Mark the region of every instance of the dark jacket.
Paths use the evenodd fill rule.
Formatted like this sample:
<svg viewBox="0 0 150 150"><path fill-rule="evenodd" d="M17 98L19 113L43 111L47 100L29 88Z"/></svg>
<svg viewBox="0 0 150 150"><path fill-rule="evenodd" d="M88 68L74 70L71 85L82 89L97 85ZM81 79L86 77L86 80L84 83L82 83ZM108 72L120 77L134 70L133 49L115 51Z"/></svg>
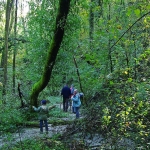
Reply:
<svg viewBox="0 0 150 150"><path fill-rule="evenodd" d="M70 98L71 95L71 91L69 87L68 86L64 86L61 91L61 95L63 95L63 98Z"/></svg>

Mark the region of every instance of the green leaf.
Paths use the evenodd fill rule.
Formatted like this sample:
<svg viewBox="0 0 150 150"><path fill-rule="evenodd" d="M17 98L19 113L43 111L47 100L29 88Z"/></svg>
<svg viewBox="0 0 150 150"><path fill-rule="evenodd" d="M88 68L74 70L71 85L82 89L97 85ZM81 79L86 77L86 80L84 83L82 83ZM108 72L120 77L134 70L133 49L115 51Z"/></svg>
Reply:
<svg viewBox="0 0 150 150"><path fill-rule="evenodd" d="M132 78L128 78L128 82L132 82L134 80Z"/></svg>
<svg viewBox="0 0 150 150"><path fill-rule="evenodd" d="M110 85L113 85L115 83L112 81L110 81Z"/></svg>
<svg viewBox="0 0 150 150"><path fill-rule="evenodd" d="M129 16L131 15L132 10L130 9L128 9L126 15Z"/></svg>
<svg viewBox="0 0 150 150"><path fill-rule="evenodd" d="M139 16L140 18L140 11L141 10L138 9L134 10L134 12L138 18Z"/></svg>

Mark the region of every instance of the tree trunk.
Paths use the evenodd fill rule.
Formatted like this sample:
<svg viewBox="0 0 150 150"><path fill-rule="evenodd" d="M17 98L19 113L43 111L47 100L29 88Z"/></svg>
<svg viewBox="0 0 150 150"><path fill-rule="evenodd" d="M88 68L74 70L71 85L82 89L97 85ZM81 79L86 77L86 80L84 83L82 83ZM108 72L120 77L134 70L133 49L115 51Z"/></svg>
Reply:
<svg viewBox="0 0 150 150"><path fill-rule="evenodd" d="M14 42L15 47L14 45L13 58L13 93L15 93L15 75L16 69L15 71L16 67L15 65L16 63L16 55L17 47L16 42L17 28L17 8L18 0L16 0L16 4L15 8L16 6L15 11L15 21L14 28L14 32L15 42L14 40L15 44Z"/></svg>
<svg viewBox="0 0 150 150"><path fill-rule="evenodd" d="M108 32L109 35L108 48L109 53L108 51L108 57L110 64L110 71L112 74L113 70L113 65L111 52L110 43L110 39L111 41L110 37L110 33L109 29L110 31L109 27L108 25L108 30L109 34ZM109 3L109 8L108 21L112 20L111 19L110 12L111 14L111 5Z"/></svg>
<svg viewBox="0 0 150 150"><path fill-rule="evenodd" d="M25 22L26 21L23 15L23 12L25 8L23 8L24 6L22 1L20 8L21 6L20 10L21 8L21 19L23 27L23 32L26 37L27 35Z"/></svg>
<svg viewBox="0 0 150 150"><path fill-rule="evenodd" d="M81 82L79 71L78 66L76 61L75 56L73 58L76 69L79 83L81 92L84 93Z"/></svg>
<svg viewBox="0 0 150 150"><path fill-rule="evenodd" d="M54 36L51 43L50 48L48 51L48 53L47 60L46 60L44 69L43 74L41 78L38 82L33 85L32 90L30 97L30 104L36 106L37 106L37 99L39 94L47 85L50 79L53 67L54 66L57 55L58 52L64 35L65 26L68 13L69 13L70 3L71 0L59 0L59 8L58 13L56 19L56 23L54 32Z"/></svg>
<svg viewBox="0 0 150 150"><path fill-rule="evenodd" d="M101 18L99 17L103 17L103 0L98 0L98 5L100 8L98 17Z"/></svg>
<svg viewBox="0 0 150 150"><path fill-rule="evenodd" d="M3 62L4 74L3 89L3 95L6 95L6 91L7 81L7 61L8 47L8 43L9 29L10 16L11 10L13 4L13 0L7 0L6 15L5 31L5 41L4 42L5 48L3 52L4 57L2 58L4 58Z"/></svg>
<svg viewBox="0 0 150 150"><path fill-rule="evenodd" d="M90 27L89 32L90 48L91 51L93 48L93 40L94 26L94 19L93 6L94 0L91 0L90 4L91 2L90 6L91 4L90 9L89 22Z"/></svg>

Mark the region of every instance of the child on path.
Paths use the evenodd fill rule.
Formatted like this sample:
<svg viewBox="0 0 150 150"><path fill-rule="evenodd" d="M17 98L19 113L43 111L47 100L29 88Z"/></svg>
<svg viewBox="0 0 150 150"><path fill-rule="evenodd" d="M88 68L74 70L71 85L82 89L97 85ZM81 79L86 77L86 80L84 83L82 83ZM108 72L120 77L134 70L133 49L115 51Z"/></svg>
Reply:
<svg viewBox="0 0 150 150"><path fill-rule="evenodd" d="M47 121L48 115L49 110L57 106L54 105L49 107L47 106L46 105L46 100L42 100L41 102L41 106L40 106L37 108L34 106L31 107L36 111L39 112L38 117L38 118L40 122L40 133L43 133L43 122L45 126L46 133L48 133L48 125Z"/></svg>

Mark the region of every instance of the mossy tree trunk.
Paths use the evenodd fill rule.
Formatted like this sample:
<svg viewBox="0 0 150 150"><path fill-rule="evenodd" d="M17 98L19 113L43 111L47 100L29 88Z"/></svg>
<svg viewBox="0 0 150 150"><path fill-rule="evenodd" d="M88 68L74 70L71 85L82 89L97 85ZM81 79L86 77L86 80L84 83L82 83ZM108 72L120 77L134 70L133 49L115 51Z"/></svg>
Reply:
<svg viewBox="0 0 150 150"><path fill-rule="evenodd" d="M37 82L33 85L30 97L30 104L36 106L37 106L37 99L39 94L47 85L50 79L53 67L55 63L56 58L61 44L64 34L65 26L68 13L69 13L70 3L71 0L59 0L59 6L58 13L56 19L56 23L54 32L54 36L53 38L49 49L48 52L47 60L46 60L43 73L39 81Z"/></svg>

